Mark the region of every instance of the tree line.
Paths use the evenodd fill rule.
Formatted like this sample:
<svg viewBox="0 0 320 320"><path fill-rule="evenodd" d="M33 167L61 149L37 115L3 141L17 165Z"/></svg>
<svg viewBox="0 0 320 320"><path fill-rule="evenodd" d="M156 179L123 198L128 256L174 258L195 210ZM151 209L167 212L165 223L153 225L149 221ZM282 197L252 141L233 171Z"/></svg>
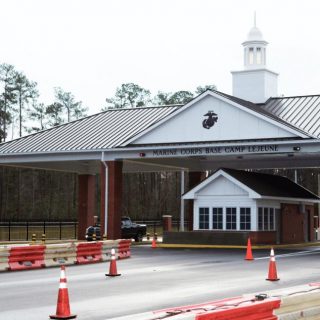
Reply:
<svg viewBox="0 0 320 320"><path fill-rule="evenodd" d="M26 134L37 132L43 130L87 116L88 108L83 106L82 101L77 101L72 93L64 90L60 87L54 87L54 101L49 104L41 103L37 82L30 80L23 72L18 70L12 64L2 63L0 66L0 143L10 140L17 136L21 137ZM159 105L171 105L184 104L188 102L196 96L208 89L216 89L215 85L198 86L194 92L183 90L175 92L167 92L159 91L153 98L150 91L134 83L125 83L116 89L114 96L110 98L106 98L106 104L100 111L117 108L128 108L145 107Z"/></svg>
<svg viewBox="0 0 320 320"><path fill-rule="evenodd" d="M114 96L110 98L106 98L107 105L101 109L102 111L115 108L131 108L153 106L183 105L187 103L191 100L196 96L200 94L209 89L212 90L216 90L216 85L206 85L197 87L194 92L183 90L178 91L174 92L169 92L159 91L153 98L150 91L134 83L125 83L116 89Z"/></svg>
<svg viewBox="0 0 320 320"><path fill-rule="evenodd" d="M88 108L82 106L82 101L76 101L72 93L66 91L59 87L54 88L54 101L47 105L39 100L39 91L37 87L37 82L30 80L23 72L18 70L12 64L2 63L0 66L0 143L11 139L17 134L20 138L24 135L46 129L67 122L78 119L86 115Z"/></svg>
<svg viewBox="0 0 320 320"><path fill-rule="evenodd" d="M0 166L0 221L35 221L44 220L48 221L57 220L77 220L77 203L78 183L77 174L41 170ZM59 87L54 88L54 101L47 105L41 102L36 82L28 79L26 75L10 64L2 63L0 67L0 142L5 142L16 136L21 136L50 128L86 116L88 109L83 106L81 101L77 101L72 93L65 91ZM158 173L146 173L124 174L123 187L123 214L128 215L135 219L160 219L163 214L178 214L180 191L179 173L172 173L160 172ZM131 108L164 105L174 105L187 103L197 95L208 89L216 89L215 85L198 86L194 92L183 90L175 92L167 92L159 91L153 98L150 91L133 83L124 83L117 88L113 97L106 99L106 104L100 111L118 108ZM97 175L97 195L99 195L99 179ZM97 196L97 214L99 211L99 196ZM132 193L136 195L132 198Z"/></svg>

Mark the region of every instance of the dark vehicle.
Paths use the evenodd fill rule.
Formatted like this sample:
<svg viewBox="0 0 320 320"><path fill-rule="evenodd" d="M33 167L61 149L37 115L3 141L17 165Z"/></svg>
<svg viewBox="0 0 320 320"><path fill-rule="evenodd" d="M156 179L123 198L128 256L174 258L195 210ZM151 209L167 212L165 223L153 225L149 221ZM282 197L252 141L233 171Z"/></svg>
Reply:
<svg viewBox="0 0 320 320"><path fill-rule="evenodd" d="M101 240L100 226L89 226L86 230L86 235L85 237L87 241L92 241L93 239L93 234L97 235L96 236L96 240Z"/></svg>
<svg viewBox="0 0 320 320"><path fill-rule="evenodd" d="M133 239L137 242L141 242L143 238L146 234L146 225L144 224L137 224L131 221L132 220L128 217L122 217L121 222L121 238L124 239ZM96 236L96 240L101 240L101 237L100 226L96 225L98 226L89 226L86 230L86 236L85 236L87 241L92 241L93 235L95 232Z"/></svg>
<svg viewBox="0 0 320 320"><path fill-rule="evenodd" d="M121 227L121 234L123 239L133 239L137 242L141 242L143 238L146 234L146 228L147 228L145 224L137 224L131 221L132 220L128 217L122 217L121 222L122 222Z"/></svg>

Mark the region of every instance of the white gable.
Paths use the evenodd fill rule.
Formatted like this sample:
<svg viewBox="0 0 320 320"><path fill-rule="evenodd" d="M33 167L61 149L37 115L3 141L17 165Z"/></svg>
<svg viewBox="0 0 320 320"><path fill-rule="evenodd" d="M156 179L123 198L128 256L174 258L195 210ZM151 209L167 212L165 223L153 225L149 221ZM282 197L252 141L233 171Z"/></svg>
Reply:
<svg viewBox="0 0 320 320"><path fill-rule="evenodd" d="M200 190L197 193L197 195L206 196L237 196L241 195L244 196L248 196L248 192L229 180L227 179L223 176L219 176L211 183L205 186Z"/></svg>
<svg viewBox="0 0 320 320"><path fill-rule="evenodd" d="M230 196L238 195L245 196L251 198L261 198L261 196L253 190L240 182L228 174L222 169L220 169L211 176L206 179L189 191L182 196L183 199L195 199L200 196L225 196Z"/></svg>
<svg viewBox="0 0 320 320"><path fill-rule="evenodd" d="M133 144L174 143L183 142L223 141L228 140L243 140L273 138L280 138L297 137L299 134L292 129L249 109L239 105L216 94L211 92L206 92L197 99L188 104L171 116L152 128L129 142ZM218 117L217 121L213 126L208 129L203 127L203 120L209 117L203 116L212 110Z"/></svg>

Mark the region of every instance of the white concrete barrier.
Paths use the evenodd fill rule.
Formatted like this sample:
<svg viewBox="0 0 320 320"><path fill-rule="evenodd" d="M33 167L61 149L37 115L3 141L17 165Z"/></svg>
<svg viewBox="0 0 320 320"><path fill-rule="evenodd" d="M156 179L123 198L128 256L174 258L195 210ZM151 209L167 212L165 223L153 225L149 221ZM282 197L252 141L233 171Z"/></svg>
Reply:
<svg viewBox="0 0 320 320"><path fill-rule="evenodd" d="M4 271L8 270L9 266L8 261L10 253L10 248L5 247L1 247L0 250L0 271Z"/></svg>
<svg viewBox="0 0 320 320"><path fill-rule="evenodd" d="M290 292L286 293L282 293L280 309L276 310L275 315L277 315L279 320L287 320L310 319L320 319L320 287L312 287L305 285L307 286L300 286L290 290ZM313 290L315 291L308 291Z"/></svg>
<svg viewBox="0 0 320 320"><path fill-rule="evenodd" d="M118 247L120 240L106 240L102 241L102 260L105 261L110 261L111 259L111 250L112 248L116 250L115 251L117 259L118 259Z"/></svg>
<svg viewBox="0 0 320 320"><path fill-rule="evenodd" d="M46 245L45 253L44 256L45 266L48 267L55 266L59 266L62 264L68 265L75 264L76 262L76 245L73 243L65 243L63 244L50 244Z"/></svg>
<svg viewBox="0 0 320 320"><path fill-rule="evenodd" d="M116 252L116 259L130 257L130 244L128 240L118 239L120 240L109 240L94 242L95 243L88 242L66 243L41 245L43 252L43 266L48 267L55 266L59 266L63 264L68 265L86 263L85 259L91 256L91 259L87 259L89 263L111 260L111 249L114 248ZM0 271L4 271L11 270L9 261L12 257L11 251L17 251L18 248L23 247L29 247L28 251L31 255L33 253L32 246L36 250L40 245L34 246L27 244L18 245L14 244L12 245L4 246L0 247Z"/></svg>

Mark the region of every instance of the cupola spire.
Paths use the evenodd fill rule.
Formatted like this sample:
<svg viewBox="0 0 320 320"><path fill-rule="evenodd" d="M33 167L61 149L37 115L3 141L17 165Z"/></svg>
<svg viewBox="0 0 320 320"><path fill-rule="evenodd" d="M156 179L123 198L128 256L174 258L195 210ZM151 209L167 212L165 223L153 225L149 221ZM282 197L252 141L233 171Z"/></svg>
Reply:
<svg viewBox="0 0 320 320"><path fill-rule="evenodd" d="M268 42L263 39L262 32L257 28L256 23L256 12L254 12L254 24L248 33L246 41L242 43L244 50L244 67L247 69L252 69L261 68L262 66L266 66L266 49Z"/></svg>
<svg viewBox="0 0 320 320"><path fill-rule="evenodd" d="M278 74L266 68L266 49L268 42L264 40L263 34L257 26L256 19L256 12L254 12L253 26L249 31L246 40L242 43L244 55L244 70L240 71L232 71L233 79L233 95L240 98L256 103L264 103L268 98L277 96L277 80Z"/></svg>

